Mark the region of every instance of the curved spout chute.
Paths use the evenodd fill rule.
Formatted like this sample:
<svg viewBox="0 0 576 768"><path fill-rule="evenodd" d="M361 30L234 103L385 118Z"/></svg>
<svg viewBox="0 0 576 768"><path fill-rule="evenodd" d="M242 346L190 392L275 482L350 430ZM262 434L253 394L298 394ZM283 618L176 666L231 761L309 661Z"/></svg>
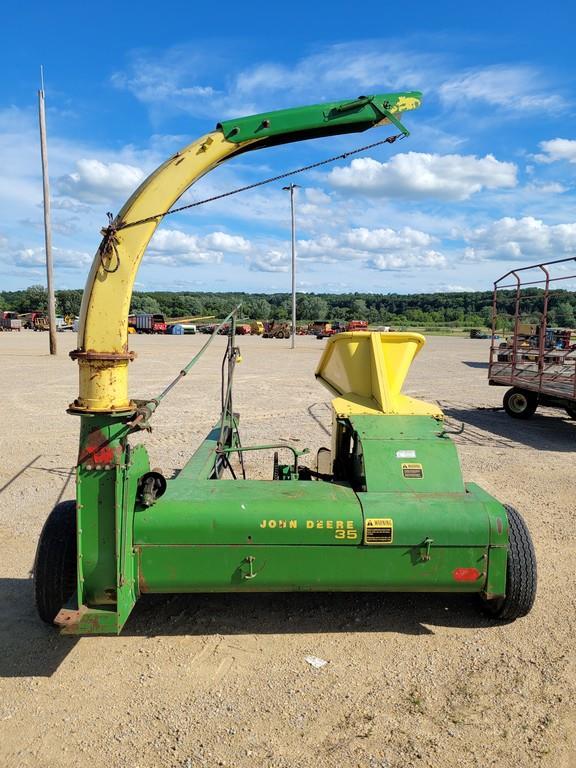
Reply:
<svg viewBox="0 0 576 768"><path fill-rule="evenodd" d="M79 363L79 395L70 408L81 413L114 413L133 410L128 394L128 365L129 361L127 320L135 277L148 243L165 213L196 180L229 158L239 153L279 144L342 133L359 132L378 125L392 124L407 134L398 117L403 111L417 108L421 102L420 92L361 96L357 99L266 113L218 123L217 128L175 154L148 177L133 194L107 229L91 268L83 296L79 327L79 348L71 354Z"/></svg>

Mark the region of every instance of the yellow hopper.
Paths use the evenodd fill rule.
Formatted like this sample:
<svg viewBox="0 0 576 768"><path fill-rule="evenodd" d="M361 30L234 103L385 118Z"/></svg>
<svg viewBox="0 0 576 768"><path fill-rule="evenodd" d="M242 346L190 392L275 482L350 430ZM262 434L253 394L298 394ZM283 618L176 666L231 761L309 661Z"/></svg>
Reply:
<svg viewBox="0 0 576 768"><path fill-rule="evenodd" d="M316 377L335 397L332 403L336 416L346 416L355 414L390 415L428 415L441 419L443 415L439 406L401 394L403 384L412 362L425 343L423 335L411 332L372 332L364 331L342 333L332 336L328 341L315 373Z"/></svg>

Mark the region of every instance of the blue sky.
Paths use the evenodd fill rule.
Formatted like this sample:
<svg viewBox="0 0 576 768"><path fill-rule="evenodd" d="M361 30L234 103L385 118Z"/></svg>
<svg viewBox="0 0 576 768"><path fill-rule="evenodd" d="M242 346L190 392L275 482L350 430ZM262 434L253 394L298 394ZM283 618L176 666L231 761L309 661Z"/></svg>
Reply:
<svg viewBox="0 0 576 768"><path fill-rule="evenodd" d="M42 221L42 197L36 105L40 63L45 69L56 288L82 288L108 211L116 212L141 180L174 151L213 128L219 120L262 111L376 93L423 90L423 107L404 116L412 135L408 139L297 177L298 286L301 291L347 291L400 292L490 289L493 280L513 266L576 255L576 88L574 42L576 11L570 2L518 3L306 3L298 1L283 5L126 3L115 5L69 3L10 5L2 12L0 104L0 289L10 290L45 281ZM278 183L166 218L152 241L137 278L138 289L289 291L289 198ZM232 160L200 181L181 200L187 203L384 138L386 127L365 134L324 139L251 153Z"/></svg>

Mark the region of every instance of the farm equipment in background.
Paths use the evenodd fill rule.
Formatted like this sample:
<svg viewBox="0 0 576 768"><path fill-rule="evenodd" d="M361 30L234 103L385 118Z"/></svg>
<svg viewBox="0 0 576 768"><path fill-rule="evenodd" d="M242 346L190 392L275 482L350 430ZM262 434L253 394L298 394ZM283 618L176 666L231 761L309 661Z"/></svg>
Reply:
<svg viewBox="0 0 576 768"><path fill-rule="evenodd" d="M346 331L350 332L359 331L368 331L368 321L362 320L350 320L346 325Z"/></svg>
<svg viewBox="0 0 576 768"><path fill-rule="evenodd" d="M281 321L273 320L265 324L265 329L262 335L262 338L267 338L288 339L291 335L291 324Z"/></svg>
<svg viewBox="0 0 576 768"><path fill-rule="evenodd" d="M166 318L166 333L172 335L193 335L199 332L197 322L203 320L214 319L213 315L206 315L202 316L192 316L174 317Z"/></svg>
<svg viewBox="0 0 576 768"><path fill-rule="evenodd" d="M251 330L250 331L251 335L257 335L259 336L264 334L265 328L264 323L260 321L253 321L250 326Z"/></svg>
<svg viewBox="0 0 576 768"><path fill-rule="evenodd" d="M22 313L20 316L23 328L38 331L49 331L49 320L45 313L40 311Z"/></svg>
<svg viewBox="0 0 576 768"><path fill-rule="evenodd" d="M22 327L22 322L18 314L18 313L10 311L4 311L0 313L0 332L7 331L20 331Z"/></svg>
<svg viewBox="0 0 576 768"><path fill-rule="evenodd" d="M492 321L492 339L488 375L489 385L509 387L503 398L503 406L508 415L517 419L526 419L532 416L540 405L561 408L572 418L576 418L576 340L574 331L567 328L553 328L548 326L548 316L551 299L555 298L551 287L568 280L573 280L576 275L565 268L568 262L574 262L574 258L566 258L511 270L494 282ZM523 301L534 301L534 293L522 295L522 289L527 286L531 288L542 286L538 321L527 318L522 306ZM504 342L495 343L499 338L496 330L511 323L514 331ZM513 311L509 312L506 304L508 297L500 292L514 288Z"/></svg>
<svg viewBox="0 0 576 768"><path fill-rule="evenodd" d="M534 551L522 517L474 484L463 482L457 454L438 406L403 395L400 390L412 361L425 342L417 333L339 333L328 340L315 375L332 394L332 441L311 467L300 465L304 451L283 441L243 446L233 402L233 379L240 352L235 340L236 309L216 327L202 348L158 396L133 401L128 395L128 367L133 355L128 349L125 314L140 261L162 215L196 179L240 151L392 123L406 136L398 114L420 105L420 93L367 96L354 100L269 113L219 123L215 130L175 155L141 184L105 232L84 290L77 350L70 354L79 364L79 394L68 409L81 419L75 500L59 502L49 515L39 540L34 569L35 596L40 617L69 634L119 633L141 593L333 591L398 591L474 593L490 615L508 622L526 614L533 604L536 582ZM180 382L227 323L231 329L222 363L221 413L212 431L175 478L169 479L150 466L146 445L129 441L132 434L148 429L166 395ZM244 456L251 451L288 451L291 461L270 466L272 481L247 480Z"/></svg>
<svg viewBox="0 0 576 768"><path fill-rule="evenodd" d="M69 330L74 332L74 324L77 319L74 315L68 314L61 317L56 317L56 327L57 331L62 332Z"/></svg>
<svg viewBox="0 0 576 768"><path fill-rule="evenodd" d="M328 321L322 320L317 320L312 322L309 326L309 331L310 335L314 335L318 338L322 338L331 335L332 328L332 324Z"/></svg>
<svg viewBox="0 0 576 768"><path fill-rule="evenodd" d="M237 335L251 335L251 324L245 323L239 323L236 328L236 331Z"/></svg>
<svg viewBox="0 0 576 768"><path fill-rule="evenodd" d="M346 323L343 323L337 320L327 323L328 327L324 330L316 333L316 339L328 339L336 333L343 333L346 329Z"/></svg>
<svg viewBox="0 0 576 768"><path fill-rule="evenodd" d="M164 315L160 313L137 313L128 316L128 327L133 328L135 332L139 334L143 333L148 334L164 334L167 330L167 323Z"/></svg>

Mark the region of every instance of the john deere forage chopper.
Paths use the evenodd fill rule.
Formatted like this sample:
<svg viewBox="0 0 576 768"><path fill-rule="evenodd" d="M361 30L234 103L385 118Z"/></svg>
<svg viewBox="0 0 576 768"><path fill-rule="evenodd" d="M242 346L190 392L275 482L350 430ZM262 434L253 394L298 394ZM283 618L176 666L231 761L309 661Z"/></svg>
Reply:
<svg viewBox="0 0 576 768"><path fill-rule="evenodd" d="M419 92L362 97L354 100L267 113L220 123L217 128L172 157L141 184L106 230L89 275L81 309L78 349L71 354L79 363L80 393L68 410L81 418L76 500L58 504L50 513L39 542L35 566L36 599L41 618L68 633L119 633L141 593L281 591L424 591L477 593L493 616L510 620L528 613L535 595L535 562L529 534L519 515L473 484L463 483L455 447L447 435L439 407L400 394L410 364L425 340L416 333L341 333L329 339L315 376L334 394L332 447L321 450L313 468L299 466L299 452L292 447L293 460L286 466L274 461L269 482L244 479L243 458L245 451L279 446L242 446L238 431L238 416L232 410L232 378L238 353L234 337L235 312L223 321L230 323L220 420L176 478L169 480L151 470L145 445L130 446L130 434L148 428L151 418L172 384L158 397L144 402L128 397L128 365L135 355L128 350L127 319L135 275L149 240L168 209L196 179L232 155L273 145L392 124L400 131L379 144L408 133L398 119L401 112L419 107ZM232 466L231 455L237 456L243 479L219 480ZM176 379L180 379L196 361L198 354Z"/></svg>

